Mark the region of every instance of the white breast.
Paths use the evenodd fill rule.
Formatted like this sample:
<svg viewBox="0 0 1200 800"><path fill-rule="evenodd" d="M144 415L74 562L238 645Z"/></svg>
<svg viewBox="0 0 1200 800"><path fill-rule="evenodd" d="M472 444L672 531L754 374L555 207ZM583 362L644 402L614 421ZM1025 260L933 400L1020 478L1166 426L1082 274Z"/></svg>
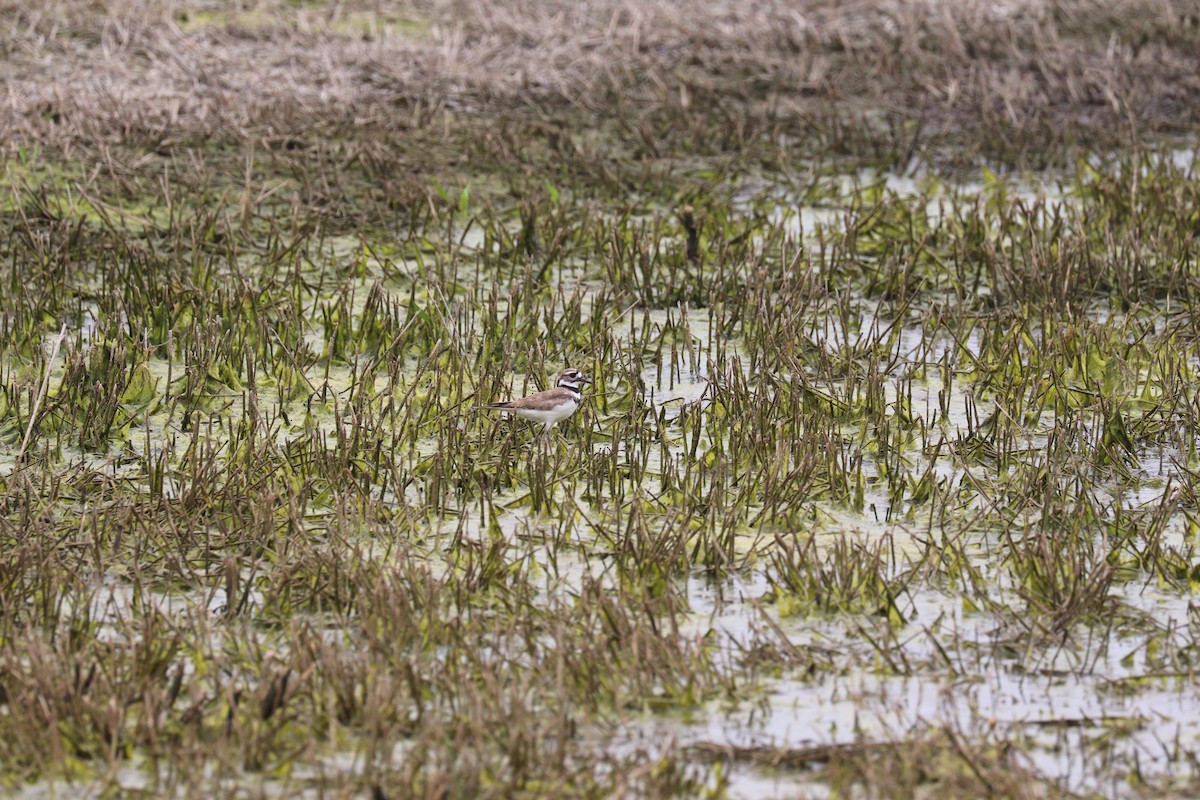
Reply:
<svg viewBox="0 0 1200 800"><path fill-rule="evenodd" d="M519 417L545 423L554 423L566 418L576 411L579 404L577 400L572 399L550 409L506 409Z"/></svg>

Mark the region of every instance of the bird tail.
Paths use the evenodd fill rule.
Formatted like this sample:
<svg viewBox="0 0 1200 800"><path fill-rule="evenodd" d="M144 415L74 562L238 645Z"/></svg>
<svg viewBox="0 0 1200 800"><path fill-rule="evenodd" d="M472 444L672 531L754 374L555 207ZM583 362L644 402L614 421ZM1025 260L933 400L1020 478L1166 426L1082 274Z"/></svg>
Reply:
<svg viewBox="0 0 1200 800"><path fill-rule="evenodd" d="M488 404L475 407L475 410L500 409L510 408L511 404L510 402L503 402L499 403Z"/></svg>

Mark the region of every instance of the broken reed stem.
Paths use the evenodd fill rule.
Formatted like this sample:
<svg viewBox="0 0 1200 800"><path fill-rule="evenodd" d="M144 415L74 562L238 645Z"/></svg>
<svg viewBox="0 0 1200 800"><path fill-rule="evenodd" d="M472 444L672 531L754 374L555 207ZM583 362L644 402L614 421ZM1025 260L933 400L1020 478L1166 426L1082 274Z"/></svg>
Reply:
<svg viewBox="0 0 1200 800"><path fill-rule="evenodd" d="M67 331L66 325L64 322L52 349L38 394L33 405L25 434L16 460L18 464L22 462L28 446L41 404L48 390L51 375L56 358Z"/></svg>

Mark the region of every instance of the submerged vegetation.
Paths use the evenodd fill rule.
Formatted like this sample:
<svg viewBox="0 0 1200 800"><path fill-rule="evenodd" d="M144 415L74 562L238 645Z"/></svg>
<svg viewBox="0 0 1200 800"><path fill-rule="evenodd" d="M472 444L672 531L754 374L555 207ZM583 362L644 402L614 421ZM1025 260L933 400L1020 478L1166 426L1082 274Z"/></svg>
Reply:
<svg viewBox="0 0 1200 800"><path fill-rule="evenodd" d="M414 4L396 17L368 5L248 4L235 13L10 4L3 37L9 82L0 219L0 786L35 797L68 783L94 795L466 797L886 796L1174 796L1197 791L1196 613L1200 333L1195 312L1200 176L1193 142L1170 138L1197 108L1197 19L1173 4L1041 4L824 6L637 10L622 4ZM474 412L477 406L540 388L567 364L593 377L583 408L542 439L537 426ZM101 64L93 83L63 84L84 53Z"/></svg>

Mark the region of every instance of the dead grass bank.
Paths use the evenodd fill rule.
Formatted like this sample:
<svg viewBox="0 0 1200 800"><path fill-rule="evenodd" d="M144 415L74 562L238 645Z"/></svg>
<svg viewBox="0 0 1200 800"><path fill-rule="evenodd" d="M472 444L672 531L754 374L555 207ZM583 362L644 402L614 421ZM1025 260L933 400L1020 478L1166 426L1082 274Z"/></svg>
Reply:
<svg viewBox="0 0 1200 800"><path fill-rule="evenodd" d="M1194 4L1172 0L957 2L952 0L767 3L600 0L596 2L452 2L301 4L264 0L229 12L224 5L48 3L0 2L0 74L7 89L0 103L0 136L11 143L76 144L159 143L196 136L246 139L313 134L356 137L380 131L430 130L478 138L489 119L519 117L540 122L528 136L550 138L615 120L617 139L643 153L730 150L755 141L784 142L790 151L832 152L900 159L951 136L968 153L1036 165L1072 143L1132 143L1145 136L1187 131L1200 119L1200 76L1193 67L1200 36Z"/></svg>

